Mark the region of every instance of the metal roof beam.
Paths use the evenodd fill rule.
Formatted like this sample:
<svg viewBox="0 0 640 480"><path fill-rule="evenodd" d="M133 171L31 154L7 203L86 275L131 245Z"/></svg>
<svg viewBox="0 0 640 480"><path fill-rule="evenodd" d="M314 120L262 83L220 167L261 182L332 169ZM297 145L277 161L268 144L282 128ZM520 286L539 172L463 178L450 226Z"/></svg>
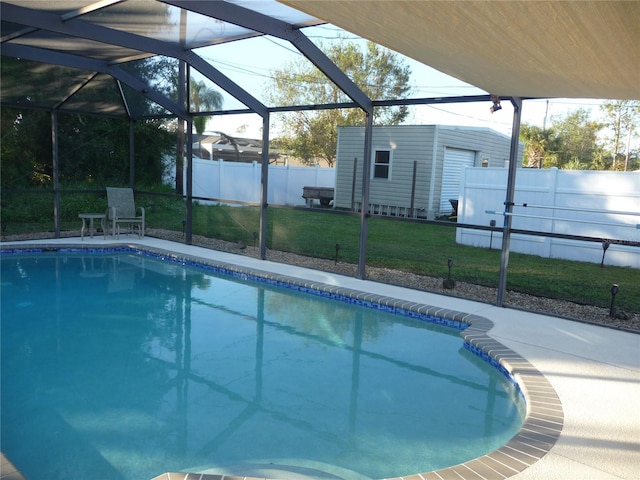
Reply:
<svg viewBox="0 0 640 480"><path fill-rule="evenodd" d="M0 45L0 55L18 58L22 58L38 62L92 71L98 71L103 73L107 65L105 62L71 54L53 51L30 46L8 43Z"/></svg>
<svg viewBox="0 0 640 480"><path fill-rule="evenodd" d="M184 60L190 65L241 102L258 114L263 117L268 114L268 107L254 97L201 57L189 50L184 56Z"/></svg>
<svg viewBox="0 0 640 480"><path fill-rule="evenodd" d="M101 9L126 1L127 0L99 0L94 3L69 12L61 16L61 19L65 21L70 19L94 12Z"/></svg>
<svg viewBox="0 0 640 480"><path fill-rule="evenodd" d="M216 1L210 2L203 2L196 0L160 0L165 3L182 8L252 30L264 33L290 42L307 58L364 110L371 113L373 109L372 102L352 80L341 70L307 37L295 26L277 19L229 2Z"/></svg>
<svg viewBox="0 0 640 480"><path fill-rule="evenodd" d="M116 65L110 65L105 62L65 53L45 50L27 46L10 44L3 44L0 49L0 54L18 58L22 58L33 61L80 69L108 74L121 81L140 93L183 119L189 118L188 112L177 104L149 86L145 81Z"/></svg>
<svg viewBox="0 0 640 480"><path fill-rule="evenodd" d="M191 117L186 110L176 103L167 98L159 92L153 89L141 78L115 65L107 66L106 72L114 78L127 85L146 97L152 100L183 119L187 120Z"/></svg>
<svg viewBox="0 0 640 480"><path fill-rule="evenodd" d="M62 97L63 98L58 104L53 107L54 111L58 109L78 92L94 79L100 72L87 72L86 78L80 84L76 84L71 87Z"/></svg>
<svg viewBox="0 0 640 480"><path fill-rule="evenodd" d="M218 70L196 54L177 45L154 39L97 25L78 19L73 19L63 22L59 16L40 11L36 12L30 9L8 4L3 4L2 13L4 20L57 33L137 50L151 54L161 55L186 61L212 81L255 112L263 116L267 114L267 107L254 97Z"/></svg>

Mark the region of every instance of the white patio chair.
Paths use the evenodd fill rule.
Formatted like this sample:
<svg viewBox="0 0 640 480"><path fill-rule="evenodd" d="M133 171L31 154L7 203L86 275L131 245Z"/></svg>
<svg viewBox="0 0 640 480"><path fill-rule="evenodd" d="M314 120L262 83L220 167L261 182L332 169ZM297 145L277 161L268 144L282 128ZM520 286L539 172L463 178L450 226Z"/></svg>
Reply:
<svg viewBox="0 0 640 480"><path fill-rule="evenodd" d="M119 236L121 232L121 226L125 226L128 232L137 233L139 238L143 238L145 233L145 209L141 207L136 208L134 200L133 190L130 188L106 187L108 204L106 227L111 230L111 234Z"/></svg>

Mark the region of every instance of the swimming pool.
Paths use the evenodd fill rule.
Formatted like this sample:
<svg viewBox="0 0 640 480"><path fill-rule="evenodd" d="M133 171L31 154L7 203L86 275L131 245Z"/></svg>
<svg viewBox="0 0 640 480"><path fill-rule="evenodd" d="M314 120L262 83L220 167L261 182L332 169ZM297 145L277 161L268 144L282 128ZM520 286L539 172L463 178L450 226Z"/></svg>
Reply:
<svg viewBox="0 0 640 480"><path fill-rule="evenodd" d="M390 316L376 302L364 301L366 309L323 297L354 298L299 285L282 291L274 290L280 279L264 279L228 268L204 270L167 262L166 255L144 254L131 248L102 250L98 256L84 257L71 250L34 255L6 268L17 256L3 254L3 449L20 469L23 455L32 464L35 444L68 443L62 453L51 453L50 468L96 471L103 468L100 478L148 478L167 470L235 472L266 464L312 469L347 478L369 477L382 478L441 468L494 451L517 433L523 418L522 400L509 378L489 365L470 344L465 349L457 331L427 321L461 327L460 321L443 319L410 309L387 307L402 313ZM41 270L47 277L39 283L55 286L44 296L33 297L33 272ZM5 394L9 389L20 410L9 417L19 419L5 426ZM8 435L19 431L25 452L9 449ZM36 320L39 332L33 340L25 331ZM5 372L5 357L17 361L14 372ZM217 278L221 270L243 281ZM442 414L441 407L453 406L454 416ZM481 449L468 447L480 437ZM129 351L116 352L117 345L129 346ZM294 290L314 291L313 297ZM428 347L426 337L438 338ZM455 431L456 419L463 427Z"/></svg>

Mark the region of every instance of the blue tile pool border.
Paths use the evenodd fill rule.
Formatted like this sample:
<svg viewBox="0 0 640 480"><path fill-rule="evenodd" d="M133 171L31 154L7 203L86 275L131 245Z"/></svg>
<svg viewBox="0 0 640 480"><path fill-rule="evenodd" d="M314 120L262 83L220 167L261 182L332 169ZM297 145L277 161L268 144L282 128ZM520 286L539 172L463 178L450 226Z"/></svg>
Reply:
<svg viewBox="0 0 640 480"><path fill-rule="evenodd" d="M25 254L45 254L51 252L74 254L112 254L125 253L144 256L202 269L239 279L253 281L387 312L459 330L465 348L499 370L516 388L525 401L526 413L522 427L514 437L497 450L476 459L432 472L425 472L401 478L405 480L484 479L508 478L528 468L549 452L559 437L563 426L564 415L561 402L555 391L543 374L524 358L488 335L493 323L487 318L462 312L326 284L239 266L192 255L175 253L146 246L130 245L106 245L102 247L86 247L75 245L31 245L14 246L0 246L0 255ZM184 477L185 473L166 473L152 480L172 480ZM201 475L201 480L222 480L222 475Z"/></svg>

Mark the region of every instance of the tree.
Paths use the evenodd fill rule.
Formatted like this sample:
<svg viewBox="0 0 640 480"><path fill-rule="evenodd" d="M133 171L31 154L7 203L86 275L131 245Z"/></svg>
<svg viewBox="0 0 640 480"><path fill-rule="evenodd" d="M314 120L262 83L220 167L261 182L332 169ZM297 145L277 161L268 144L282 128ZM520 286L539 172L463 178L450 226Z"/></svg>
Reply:
<svg viewBox="0 0 640 480"><path fill-rule="evenodd" d="M523 163L529 167L556 167L566 169L621 170L638 169L638 153L633 151L631 142L639 128L640 118L640 101L606 101L601 107L606 121L602 123L591 120L589 112L580 108L564 116L552 117L551 128L544 130L534 125L522 124L520 138L525 144ZM611 132L609 136L605 137L604 147L599 143L603 130Z"/></svg>
<svg viewBox="0 0 640 480"><path fill-rule="evenodd" d="M600 106L605 115L606 122L605 126L613 133L606 139L607 145L611 149L612 167L613 170L622 170L626 171L629 167L629 163L631 151L631 140L638 129L638 124L640 121L640 101L634 100L617 100L605 102ZM623 158L622 152L624 152L624 164L617 162ZM622 146L626 144L626 148Z"/></svg>
<svg viewBox="0 0 640 480"><path fill-rule="evenodd" d="M563 170L584 170L585 165L579 160L576 158L573 159L565 163L562 167Z"/></svg>
<svg viewBox="0 0 640 480"><path fill-rule="evenodd" d="M199 81L192 79L190 83L191 87L190 97L191 101L191 109L195 112L215 110L221 108L223 103L223 97L221 93L207 87L204 81ZM195 116L193 122L198 138L199 154L202 149L201 141L203 133L206 127L207 120L211 117L208 116Z"/></svg>
<svg viewBox="0 0 640 480"><path fill-rule="evenodd" d="M586 168L590 168L595 158L598 156L601 149L597 143L599 133L603 125L590 119L589 111L579 108L563 117L552 117L551 137L554 143L554 152L556 156L556 160L553 164L547 166L555 166L559 168L563 168L565 164L571 163L574 168L577 162Z"/></svg>
<svg viewBox="0 0 640 480"><path fill-rule="evenodd" d="M411 70L398 55L371 42L362 48L355 42L342 40L328 46L319 45L325 53L370 99L391 99L406 98L411 90L409 83ZM337 126L342 125L364 125L365 115L359 108L346 109L333 109L318 111L301 111L288 113L283 116L282 125L285 133L282 138L283 145L306 164L314 164L319 158L332 167L335 161L337 141ZM313 105L346 102L350 101L342 91L306 60L300 59L272 72L272 81L267 92L268 101L276 105ZM404 106L380 107L374 110L374 124L400 124L408 115L408 108Z"/></svg>
<svg viewBox="0 0 640 480"><path fill-rule="evenodd" d="M58 114L58 147L60 162L60 181L62 185L90 182L96 185L129 184L129 120L124 118L120 119L77 114L61 111ZM28 109L30 103L42 103L45 93L39 91L35 94L43 97L37 102L29 95L15 95L14 103L27 106L1 109L2 133L1 152L2 186L8 188L24 188L53 185L53 178L51 132L51 113ZM162 180L163 170L162 156L175 148L175 135L167 129L164 120L140 120L135 122L136 142L135 146L136 182L146 184L158 183ZM133 93L126 87L120 89L116 81L101 81L98 88L88 88L77 90L71 100L81 103L109 106L122 104L121 94L125 95L130 111L141 117L164 113L162 108ZM74 78L71 74L72 70L63 67L43 69L39 63L20 59L2 58L3 83L8 83L7 79L20 73L37 71L44 86L54 85L58 88ZM154 80L159 90L166 94L170 91L167 80L173 75L172 63L151 59L147 59L127 65L137 77ZM21 93L18 87L15 92Z"/></svg>
<svg viewBox="0 0 640 480"><path fill-rule="evenodd" d="M545 164L551 161L554 157L552 153L553 149L552 131L525 123L521 125L520 134L520 140L525 143L523 162L525 166L532 168L544 168Z"/></svg>

